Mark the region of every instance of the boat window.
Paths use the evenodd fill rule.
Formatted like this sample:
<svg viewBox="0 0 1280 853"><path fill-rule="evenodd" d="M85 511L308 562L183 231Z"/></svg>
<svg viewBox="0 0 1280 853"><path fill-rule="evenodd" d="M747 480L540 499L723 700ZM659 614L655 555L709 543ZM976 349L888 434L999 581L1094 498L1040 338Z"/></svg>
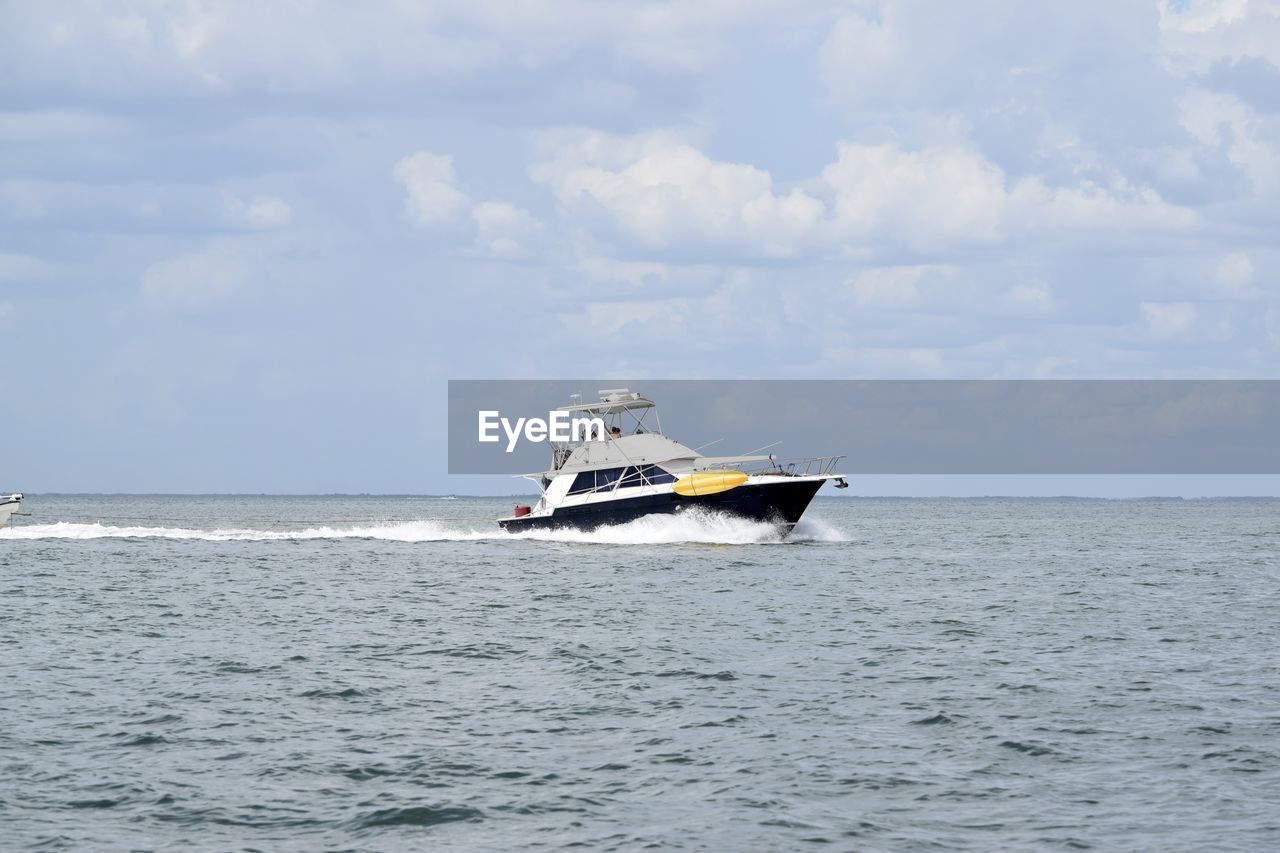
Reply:
<svg viewBox="0 0 1280 853"><path fill-rule="evenodd" d="M622 475L625 469L623 468L615 468L613 469L603 469L595 472L595 487L597 491L608 490L612 489L614 484Z"/></svg>
<svg viewBox="0 0 1280 853"><path fill-rule="evenodd" d="M676 478L671 474L669 474L656 465L645 465L645 476L648 476L650 483L676 483Z"/></svg>
<svg viewBox="0 0 1280 853"><path fill-rule="evenodd" d="M662 484L675 482L676 477L665 470L655 465L645 466L645 475L651 484Z"/></svg>
<svg viewBox="0 0 1280 853"><path fill-rule="evenodd" d="M620 468L581 472L576 476L569 490L570 495L581 494L596 491L605 491L612 490L614 483L619 480L627 469Z"/></svg>
<svg viewBox="0 0 1280 853"><path fill-rule="evenodd" d="M664 470L655 465L646 465L638 467L628 467L619 485L619 488L633 487L648 484L674 483L675 477Z"/></svg>

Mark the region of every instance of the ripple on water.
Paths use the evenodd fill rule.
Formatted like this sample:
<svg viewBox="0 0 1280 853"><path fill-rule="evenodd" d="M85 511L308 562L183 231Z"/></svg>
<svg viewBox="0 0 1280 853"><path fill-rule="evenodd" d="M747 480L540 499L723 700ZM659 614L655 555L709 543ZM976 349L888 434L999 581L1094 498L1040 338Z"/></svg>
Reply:
<svg viewBox="0 0 1280 853"><path fill-rule="evenodd" d="M81 849L646 849L789 850L814 845L860 849L1275 849L1274 793L1280 786L1272 673L1280 599L1264 593L1280 575L1275 502L818 501L802 542L724 521L637 525L598 536L502 538L489 522L507 502L348 498L49 498L40 510L56 523L0 537L5 728L0 760L6 846ZM178 520L114 527L82 519L146 514Z"/></svg>
<svg viewBox="0 0 1280 853"><path fill-rule="evenodd" d="M437 806L412 806L378 809L363 815L353 820L351 826L356 829L397 826L401 825L424 827L453 822L476 822L484 819L484 813L477 809L463 806L441 805Z"/></svg>

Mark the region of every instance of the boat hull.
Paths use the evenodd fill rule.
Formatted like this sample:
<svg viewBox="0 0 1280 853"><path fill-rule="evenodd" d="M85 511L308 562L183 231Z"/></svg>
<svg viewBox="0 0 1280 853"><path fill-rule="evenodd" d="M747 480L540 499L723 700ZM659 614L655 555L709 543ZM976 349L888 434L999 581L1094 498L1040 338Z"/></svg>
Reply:
<svg viewBox="0 0 1280 853"><path fill-rule="evenodd" d="M721 512L755 521L772 523L791 528L797 523L825 479L799 479L792 481L740 486L731 490L712 495L686 497L673 492L557 508L552 515L527 516L498 520L499 525L509 532L562 528L590 530L607 525L623 524L649 515L678 513L695 507L715 512Z"/></svg>

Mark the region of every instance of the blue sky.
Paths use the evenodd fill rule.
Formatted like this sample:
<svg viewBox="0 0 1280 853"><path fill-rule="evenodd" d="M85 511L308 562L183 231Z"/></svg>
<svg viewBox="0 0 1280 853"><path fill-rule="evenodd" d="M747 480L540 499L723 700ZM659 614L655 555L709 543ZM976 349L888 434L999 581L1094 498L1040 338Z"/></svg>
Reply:
<svg viewBox="0 0 1280 853"><path fill-rule="evenodd" d="M0 3L0 330L8 354L1 408L9 429L0 460L3 486L38 491L468 491L443 473L446 378L597 376L688 378L1280 378L1280 5L1256 0L1047 4L883 2L364 3Z"/></svg>

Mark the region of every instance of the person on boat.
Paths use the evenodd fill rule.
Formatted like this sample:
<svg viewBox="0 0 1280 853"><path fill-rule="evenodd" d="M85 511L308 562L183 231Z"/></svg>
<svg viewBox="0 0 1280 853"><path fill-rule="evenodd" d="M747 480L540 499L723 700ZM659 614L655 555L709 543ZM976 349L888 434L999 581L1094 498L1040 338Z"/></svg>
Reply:
<svg viewBox="0 0 1280 853"><path fill-rule="evenodd" d="M610 438L615 439L621 438L622 436L621 430L619 426L616 425L610 428Z"/></svg>

